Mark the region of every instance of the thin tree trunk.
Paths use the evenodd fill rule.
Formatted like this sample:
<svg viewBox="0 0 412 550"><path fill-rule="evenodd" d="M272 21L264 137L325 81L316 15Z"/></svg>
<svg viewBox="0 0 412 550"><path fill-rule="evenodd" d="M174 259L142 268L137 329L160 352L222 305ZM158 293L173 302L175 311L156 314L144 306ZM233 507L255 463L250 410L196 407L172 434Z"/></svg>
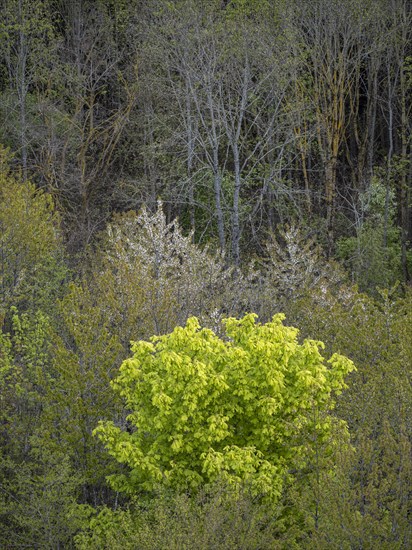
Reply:
<svg viewBox="0 0 412 550"><path fill-rule="evenodd" d="M27 87L26 76L27 54L27 40L24 31L24 21L23 4L22 0L19 0L18 6L19 12L19 23L20 27L19 32L19 59L18 82L19 107L20 113L20 126L21 148L22 170L24 180L27 180L28 175L27 168L27 160L28 156L27 147L27 130L26 109Z"/></svg>
<svg viewBox="0 0 412 550"><path fill-rule="evenodd" d="M220 171L219 167L218 152L216 148L213 153L214 165L213 169L214 171L214 188L215 206L217 221L218 230L219 244L221 251L225 251L225 243L224 220L223 213L221 203L221 192L222 180Z"/></svg>
<svg viewBox="0 0 412 550"><path fill-rule="evenodd" d="M389 146L387 158L386 190L385 196L384 217L384 227L383 244L386 249L388 242L389 207L390 193L390 185L392 177L392 159L394 147L393 132L393 104L394 88L395 84L391 85L390 64L388 59L387 73L388 81L388 134Z"/></svg>
<svg viewBox="0 0 412 550"><path fill-rule="evenodd" d="M368 96L369 105L368 114L368 140L367 163L367 171L368 185L369 185L373 172L374 156L375 134L376 125L377 107L378 81L378 71L377 67L373 69L372 94Z"/></svg>
<svg viewBox="0 0 412 550"><path fill-rule="evenodd" d="M192 175L195 146L195 131L193 127L193 120L190 97L190 90L187 82L186 89L186 117L187 139L187 176L188 182L190 222L194 238L195 224L195 216L194 193L194 184L192 180Z"/></svg>
<svg viewBox="0 0 412 550"><path fill-rule="evenodd" d="M404 281L410 281L407 258L407 247L409 220L408 195L408 188L407 173L406 169L402 169L400 181L400 200L401 222L401 262ZM403 64L405 62L402 60L400 71L401 114L401 157L403 161L407 161L408 157L408 140L407 129L408 121L406 105L406 84Z"/></svg>
<svg viewBox="0 0 412 550"><path fill-rule="evenodd" d="M233 143L234 170L234 177L235 179L234 183L233 206L232 233L232 247L233 261L235 266L239 266L240 260L240 224L239 207L241 183L240 164L239 152L237 143Z"/></svg>
<svg viewBox="0 0 412 550"><path fill-rule="evenodd" d="M337 158L332 156L327 162L325 173L326 187L325 185L326 199L326 223L328 239L328 255L332 253L334 238L334 217L335 205L336 183L336 176Z"/></svg>

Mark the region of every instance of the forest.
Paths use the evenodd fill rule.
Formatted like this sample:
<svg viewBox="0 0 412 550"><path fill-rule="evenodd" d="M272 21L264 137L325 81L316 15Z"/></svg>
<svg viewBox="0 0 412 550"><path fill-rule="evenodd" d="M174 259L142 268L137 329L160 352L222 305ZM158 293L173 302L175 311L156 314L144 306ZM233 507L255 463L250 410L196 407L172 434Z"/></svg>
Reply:
<svg viewBox="0 0 412 550"><path fill-rule="evenodd" d="M409 0L0 0L0 549L186 549L259 550L272 549L400 550L412 548L412 5Z"/></svg>

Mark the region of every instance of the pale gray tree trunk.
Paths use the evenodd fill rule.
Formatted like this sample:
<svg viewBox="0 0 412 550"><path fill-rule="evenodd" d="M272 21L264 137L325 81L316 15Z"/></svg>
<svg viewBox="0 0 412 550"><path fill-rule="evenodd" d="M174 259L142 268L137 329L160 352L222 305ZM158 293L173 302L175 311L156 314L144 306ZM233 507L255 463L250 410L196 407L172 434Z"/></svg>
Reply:
<svg viewBox="0 0 412 550"><path fill-rule="evenodd" d="M25 23L23 0L18 0L19 33L18 69L16 73L17 79L17 87L19 102L21 151L22 171L24 180L26 180L28 176L28 166L27 168L28 156L27 129L26 111L27 97L27 61L28 49L27 40L24 27Z"/></svg>

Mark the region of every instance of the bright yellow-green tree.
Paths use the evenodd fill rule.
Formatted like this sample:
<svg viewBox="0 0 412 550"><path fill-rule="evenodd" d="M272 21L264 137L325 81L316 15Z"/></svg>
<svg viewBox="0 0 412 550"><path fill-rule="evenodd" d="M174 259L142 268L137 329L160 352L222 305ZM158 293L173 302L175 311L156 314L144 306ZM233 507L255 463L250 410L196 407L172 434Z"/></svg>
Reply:
<svg viewBox="0 0 412 550"><path fill-rule="evenodd" d="M282 493L284 480L288 478L291 468L304 468L315 446L324 441L333 441L332 435L339 423L328 413L333 406L332 392L340 392L344 386L344 376L355 368L348 358L335 354L327 362L321 355L322 343L312 340L298 341L298 330L282 324L283 315L277 315L268 324L258 324L254 314L248 314L241 319L229 318L225 322L226 339L221 339L208 329L201 328L196 318L190 318L185 327L178 327L170 334L135 343L132 348L134 356L122 363L119 376L112 382L113 389L120 394L130 412L128 418L129 430L123 430L112 422L101 422L95 431L113 457L130 467L129 474L113 475L109 479L115 489L133 494L141 489L151 490L159 483L180 489L190 487L194 489L220 478L236 484L246 482L254 493L276 502Z"/></svg>

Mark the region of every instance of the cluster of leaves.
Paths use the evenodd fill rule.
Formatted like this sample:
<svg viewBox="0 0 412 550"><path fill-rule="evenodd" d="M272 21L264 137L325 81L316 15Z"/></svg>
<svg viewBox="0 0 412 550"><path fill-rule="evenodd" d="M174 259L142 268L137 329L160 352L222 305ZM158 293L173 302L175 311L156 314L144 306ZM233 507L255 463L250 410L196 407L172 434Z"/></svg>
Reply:
<svg viewBox="0 0 412 550"><path fill-rule="evenodd" d="M321 414L332 406L331 392L342 390L344 376L354 368L349 360L335 354L329 361L331 368L325 366L319 350L321 343L306 339L301 346L297 341L297 331L282 324L282 316L278 315L265 325L256 324L254 315L250 314L239 320L231 318L224 320L227 341L220 339L209 329L201 329L196 318L190 318L185 327L178 327L169 335L152 338L151 342L139 341L132 346L133 358L125 361L112 385L125 401L126 408L132 411L126 418L135 429L131 434L110 423L102 423L96 432L111 454L120 462L131 466L130 476L113 476L110 480L115 489L132 493L142 489L150 490L161 481L171 486L195 488L223 477L232 483L247 481L255 495L265 495L275 502L281 497L284 480L292 468L304 467L310 433L315 441L330 439L333 426L332 419Z"/></svg>

